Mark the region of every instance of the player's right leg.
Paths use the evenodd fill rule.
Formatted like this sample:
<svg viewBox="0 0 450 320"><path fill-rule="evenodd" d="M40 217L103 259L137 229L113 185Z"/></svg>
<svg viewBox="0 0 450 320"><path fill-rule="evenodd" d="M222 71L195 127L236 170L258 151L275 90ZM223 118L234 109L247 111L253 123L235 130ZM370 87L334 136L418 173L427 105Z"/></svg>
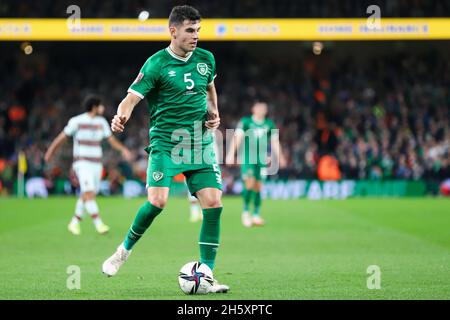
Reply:
<svg viewBox="0 0 450 320"><path fill-rule="evenodd" d="M86 210L90 215L92 219L96 229L98 233L103 234L107 233L110 228L102 221L97 203L95 199L100 189L101 180L103 168L103 166L99 164L92 168L92 171L94 179L94 190L88 195L88 199L85 203Z"/></svg>
<svg viewBox="0 0 450 320"><path fill-rule="evenodd" d="M99 208L95 199L96 194L99 189L102 169L102 165L85 161L78 161L74 163L73 167L79 182L80 188L80 197L83 203L83 208L91 217L95 226L97 231L102 234L108 232L109 226L105 225L100 217ZM72 222L69 225L69 229L73 234L76 230L72 227Z"/></svg>
<svg viewBox="0 0 450 320"><path fill-rule="evenodd" d="M252 167L247 166L243 166L242 171L242 176L244 183L243 194L244 206L243 211L241 217L242 222L245 227L252 227L252 219L249 206L254 194L253 193L254 185L256 181L253 175Z"/></svg>
<svg viewBox="0 0 450 320"><path fill-rule="evenodd" d="M169 187L150 187L147 189L148 193L148 199L139 209L131 226L123 242L118 247L115 253L103 263L102 269L103 273L109 276L114 276L125 262L128 258L134 246L150 226L155 218L161 213L167 201L169 193Z"/></svg>
<svg viewBox="0 0 450 320"><path fill-rule="evenodd" d="M100 216L99 212L99 208L97 203L96 200L96 192L94 191L87 191L82 194L82 200L83 198L85 208L88 213L91 217L94 225L98 233L103 234L107 233L109 230L109 226L103 223L103 221Z"/></svg>
<svg viewBox="0 0 450 320"><path fill-rule="evenodd" d="M79 183L80 191L80 195L77 201L75 210L75 214L68 226L68 230L75 235L81 235L81 230L80 223L82 219L84 212L87 211L85 204L86 198L85 193L95 189L93 176L89 164L83 161L78 161L73 164L73 169Z"/></svg>
<svg viewBox="0 0 450 320"><path fill-rule="evenodd" d="M84 202L80 196L77 201L76 204L74 216L68 226L68 230L73 234L76 235L80 235L81 233L80 223L83 217L85 210L84 206Z"/></svg>
<svg viewBox="0 0 450 320"><path fill-rule="evenodd" d="M68 225L68 231L75 235L80 235L81 233L80 223L82 219L84 212L85 212L84 201L82 198L82 188L84 188L88 182L83 181L86 179L86 175L82 175L83 170L80 167L81 162L75 162L73 165L73 170L77 178L80 185L80 195L77 201L75 210L75 214Z"/></svg>
<svg viewBox="0 0 450 320"><path fill-rule="evenodd" d="M261 217L260 212L261 200L261 196L262 182L260 181L255 181L254 188L254 196L255 194L254 203L254 210L251 218L253 226L263 226L265 223L264 219Z"/></svg>
<svg viewBox="0 0 450 320"><path fill-rule="evenodd" d="M128 258L132 249L136 243L143 235L152 223L155 218L161 213L168 199L171 182L173 174L163 169L169 167L170 163L168 159L164 155L159 154L150 156L147 172L147 201L140 207L130 228L123 242L118 247L115 253L103 263L102 269L103 273L109 276L115 275Z"/></svg>

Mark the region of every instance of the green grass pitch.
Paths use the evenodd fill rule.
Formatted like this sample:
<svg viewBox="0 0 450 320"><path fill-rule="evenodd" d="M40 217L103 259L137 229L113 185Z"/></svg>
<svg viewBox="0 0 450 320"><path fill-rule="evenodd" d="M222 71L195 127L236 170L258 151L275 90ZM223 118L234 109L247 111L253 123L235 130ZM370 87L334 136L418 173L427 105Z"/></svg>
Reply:
<svg viewBox="0 0 450 320"><path fill-rule="evenodd" d="M200 296L187 296L178 288L177 275L182 264L198 258L197 241L200 225L188 222L189 203L185 198L171 198L166 208L135 247L129 260L115 277L107 278L100 272L102 262L111 255L124 236L138 208L144 199L98 198L103 220L111 226L110 234L97 235L90 219L86 217L82 223L82 234L76 238L66 230L75 205L75 198L53 198L45 200L0 199L0 299L327 299L450 299L450 201L446 199L355 199L343 201L264 201L262 212L268 223L265 227L246 229L240 223L241 198L225 197L222 221L221 244L215 271L216 278L230 286L232 290L227 294ZM69 265L78 265L81 271L81 290L69 290L66 286ZM381 269L381 289L369 290L367 286L367 267L375 264Z"/></svg>

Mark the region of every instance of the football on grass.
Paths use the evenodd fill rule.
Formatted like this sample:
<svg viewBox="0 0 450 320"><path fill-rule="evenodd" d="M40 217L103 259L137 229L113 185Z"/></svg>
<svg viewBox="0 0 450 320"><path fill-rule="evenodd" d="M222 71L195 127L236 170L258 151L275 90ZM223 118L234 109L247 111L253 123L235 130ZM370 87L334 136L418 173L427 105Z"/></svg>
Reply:
<svg viewBox="0 0 450 320"><path fill-rule="evenodd" d="M213 274L211 269L207 265L200 262L194 261L196 262L190 262L184 265L180 270L178 279L181 290L186 294L207 294L210 288L213 284Z"/></svg>

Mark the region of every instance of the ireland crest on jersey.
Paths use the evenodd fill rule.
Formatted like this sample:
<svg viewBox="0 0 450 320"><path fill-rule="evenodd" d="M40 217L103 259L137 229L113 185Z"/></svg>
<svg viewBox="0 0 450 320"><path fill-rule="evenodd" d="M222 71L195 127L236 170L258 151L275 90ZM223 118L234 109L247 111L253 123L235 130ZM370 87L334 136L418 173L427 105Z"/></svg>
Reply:
<svg viewBox="0 0 450 320"><path fill-rule="evenodd" d="M208 67L206 63L198 63L197 66L197 71L202 75L206 75L208 71Z"/></svg>
<svg viewBox="0 0 450 320"><path fill-rule="evenodd" d="M155 182L156 182L162 179L163 177L163 173L161 172L156 171L154 172L153 173L153 178Z"/></svg>

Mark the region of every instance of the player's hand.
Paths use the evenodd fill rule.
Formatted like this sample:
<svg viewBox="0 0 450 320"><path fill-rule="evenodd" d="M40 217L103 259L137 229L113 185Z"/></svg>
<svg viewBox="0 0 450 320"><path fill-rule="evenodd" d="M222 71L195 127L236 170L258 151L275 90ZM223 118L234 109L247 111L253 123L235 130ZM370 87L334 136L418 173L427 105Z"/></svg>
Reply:
<svg viewBox="0 0 450 320"><path fill-rule="evenodd" d="M207 118L208 119L205 123L205 126L209 129L214 130L218 128L220 124L220 117L215 113L208 113Z"/></svg>
<svg viewBox="0 0 450 320"><path fill-rule="evenodd" d="M281 156L279 162L280 167L281 169L285 169L287 166L287 162L284 156Z"/></svg>
<svg viewBox="0 0 450 320"><path fill-rule="evenodd" d="M51 161L52 157L52 156L51 152L47 151L44 156L44 159L46 163L49 163Z"/></svg>
<svg viewBox="0 0 450 320"><path fill-rule="evenodd" d="M127 162L131 162L133 160L133 156L129 149L125 148L124 148L121 153L122 153L122 156Z"/></svg>
<svg viewBox="0 0 450 320"><path fill-rule="evenodd" d="M278 158L272 159L271 155L266 158L266 165L270 167L272 164L272 160L274 160L275 164L278 163L280 169L285 169L287 166L287 162L284 156L280 156L279 160Z"/></svg>
<svg viewBox="0 0 450 320"><path fill-rule="evenodd" d="M111 130L116 133L122 133L124 130L126 121L126 117L124 116L120 116L116 114L112 120L111 125Z"/></svg>

